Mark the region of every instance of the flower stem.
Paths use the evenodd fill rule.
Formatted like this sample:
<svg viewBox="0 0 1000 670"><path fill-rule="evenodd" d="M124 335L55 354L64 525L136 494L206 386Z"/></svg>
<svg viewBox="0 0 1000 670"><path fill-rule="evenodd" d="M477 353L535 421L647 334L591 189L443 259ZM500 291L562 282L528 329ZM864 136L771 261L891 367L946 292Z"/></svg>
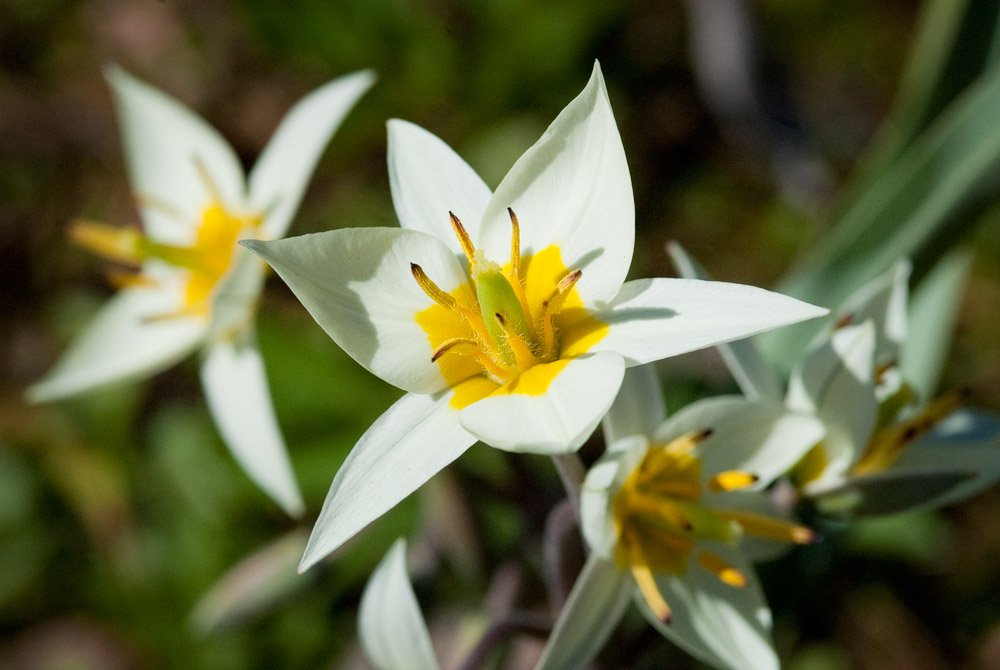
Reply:
<svg viewBox="0 0 1000 670"><path fill-rule="evenodd" d="M577 519L579 519L580 495L585 473L584 466L575 452L569 454L553 455L552 458L574 510Z"/></svg>

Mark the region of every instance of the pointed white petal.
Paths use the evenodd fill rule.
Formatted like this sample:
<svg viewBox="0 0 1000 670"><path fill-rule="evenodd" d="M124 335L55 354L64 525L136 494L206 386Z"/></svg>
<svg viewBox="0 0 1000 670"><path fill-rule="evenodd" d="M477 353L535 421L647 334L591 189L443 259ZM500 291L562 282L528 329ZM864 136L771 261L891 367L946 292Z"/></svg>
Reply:
<svg viewBox="0 0 1000 670"><path fill-rule="evenodd" d="M666 420L666 411L665 402L655 367L651 365L633 366L626 370L622 385L614 402L603 421L603 432L606 445L610 445L625 437L632 435L650 435Z"/></svg>
<svg viewBox="0 0 1000 670"><path fill-rule="evenodd" d="M687 433L711 429L711 435L696 447L701 464L701 477L706 482L719 473L732 470L746 471L760 478L754 488L763 488L798 462L807 451L824 437L825 426L813 416L789 411L781 405L750 402L741 396L721 396L695 402L671 416L655 433L651 441L656 444L666 444Z"/></svg>
<svg viewBox="0 0 1000 670"><path fill-rule="evenodd" d="M916 288L909 305L910 336L905 339L901 347L900 358L903 379L912 385L920 398L927 400L933 397L950 348L951 337L955 326L972 259L970 252L952 252L938 263Z"/></svg>
<svg viewBox="0 0 1000 670"><path fill-rule="evenodd" d="M567 269L583 269L583 274L575 288L587 307L612 299L623 282L630 265L634 243L634 207L630 177L623 148L599 67L597 63L586 87L559 115L542 136L514 165L498 187L484 215L482 237L487 256L499 262L509 256L511 228L507 207L511 208L519 219L522 255L538 251L557 243Z"/></svg>
<svg viewBox="0 0 1000 670"><path fill-rule="evenodd" d="M248 249L236 247L230 269L217 283L213 290L211 309L211 323L208 338L213 339L231 338L248 328L255 318L260 295L263 288L267 267L263 261Z"/></svg>
<svg viewBox="0 0 1000 670"><path fill-rule="evenodd" d="M322 86L298 102L289 112L280 124L249 175L249 203L254 211L266 213L260 233L265 240L283 237L299 205L303 193L313 172L316 163L334 132L357 101L375 83L374 71L364 70L340 77Z"/></svg>
<svg viewBox="0 0 1000 670"><path fill-rule="evenodd" d="M182 301L177 284L122 290L107 303L94 320L74 341L48 374L28 390L28 398L35 402L45 402L82 393L109 383L140 379L166 368L191 353L203 340L208 326L204 318L191 317L155 318L178 311Z"/></svg>
<svg viewBox="0 0 1000 670"><path fill-rule="evenodd" d="M838 320L849 315L853 324L860 324L870 319L875 324L876 340L874 360L877 366L897 361L900 346L907 336L907 321L908 283L911 272L911 263L907 260L900 260L887 272L868 283L846 301L837 311Z"/></svg>
<svg viewBox="0 0 1000 670"><path fill-rule="evenodd" d="M462 454L477 440L458 424L458 414L449 404L452 394L448 392L437 396L407 394L386 411L363 435L348 456L334 479L300 564L300 572L307 569L394 506Z"/></svg>
<svg viewBox="0 0 1000 670"><path fill-rule="evenodd" d="M828 340L807 355L799 369L793 372L786 402L789 408L805 413L814 413L827 425L831 435L824 444L828 459L835 464L831 471L847 466L868 442L875 425L877 410L873 374L876 339L874 324L869 321L857 326L849 326L836 330Z"/></svg>
<svg viewBox="0 0 1000 670"><path fill-rule="evenodd" d="M202 211L211 201L213 188L217 191L227 209L238 212L244 210L245 194L242 166L230 145L207 123L173 98L130 75L116 65L106 69L106 77L114 93L117 104L127 166L134 191L139 197L165 204L179 216L175 216L156 205L143 207L141 212L146 231L153 239L167 243L183 244L192 242L196 224L200 223ZM200 163L211 182L199 169Z"/></svg>
<svg viewBox="0 0 1000 670"><path fill-rule="evenodd" d="M304 508L282 435L279 429L267 383L263 361L250 333L237 342L229 339L212 342L206 350L201 369L201 379L210 411L224 441L237 461L250 478L292 517L302 516Z"/></svg>
<svg viewBox="0 0 1000 670"><path fill-rule="evenodd" d="M650 446L645 435L632 435L615 442L589 470L581 488L580 503L580 527L589 547L597 554L608 560L613 559L618 537L618 531L612 515L612 501L627 478L642 459Z"/></svg>
<svg viewBox="0 0 1000 670"><path fill-rule="evenodd" d="M741 588L729 586L710 573L692 564L682 578L656 574L656 582L663 596L672 609L673 619L668 625L660 622L637 592L636 600L647 619L666 637L693 655L718 668L733 670L778 670L779 664L771 639L771 615L751 566L738 552L724 545L713 543L710 550L748 577L748 584Z"/></svg>
<svg viewBox="0 0 1000 670"><path fill-rule="evenodd" d="M434 655L429 634L407 574L406 561L406 541L401 537L392 546L371 576L362 595L359 607L358 634L361 645L368 659L377 670L436 670L440 667Z"/></svg>
<svg viewBox="0 0 1000 670"><path fill-rule="evenodd" d="M433 304L411 275L411 263L417 263L442 290L449 291L468 280L455 256L443 243L425 233L393 228L362 228L337 230L269 242L247 240L240 242L266 260L288 285L317 322L349 355L373 373L397 387L416 393L435 393L448 386L438 366L430 361L433 351L427 335L416 321L416 314Z"/></svg>
<svg viewBox="0 0 1000 670"><path fill-rule="evenodd" d="M393 119L388 122L388 161L390 185L394 205L401 227L425 232L441 239L458 255L464 254L451 226L449 212L454 213L461 221L475 243L479 243L480 222L492 194L491 190L465 161L437 136L409 122ZM502 261L506 255L494 260Z"/></svg>
<svg viewBox="0 0 1000 670"><path fill-rule="evenodd" d="M546 374L548 366L563 366L541 394L499 391L463 409L460 414L461 423L471 433L488 445L509 451L554 454L569 453L578 449L594 430L612 403L622 380L625 365L619 355L607 352L538 366L522 374L522 382L525 375Z"/></svg>
<svg viewBox="0 0 1000 670"><path fill-rule="evenodd" d="M593 315L609 326L609 333L592 347L592 351L611 350L621 353L629 366L641 364L719 344L826 314L827 310L775 293L745 285L693 280L658 278L627 282L608 307Z"/></svg>
<svg viewBox="0 0 1000 670"><path fill-rule="evenodd" d="M720 345L717 348L725 363L745 396L752 401L758 399L775 402L781 402L783 392L778 377L757 350L751 339L743 339ZM708 280L712 279L696 260L692 257L677 243L669 242L667 249L682 278L691 279Z"/></svg>
<svg viewBox="0 0 1000 670"><path fill-rule="evenodd" d="M591 554L578 577L549 638L542 656L534 670L562 670L587 667L603 647L625 612L634 584L630 577L619 569L614 562Z"/></svg>

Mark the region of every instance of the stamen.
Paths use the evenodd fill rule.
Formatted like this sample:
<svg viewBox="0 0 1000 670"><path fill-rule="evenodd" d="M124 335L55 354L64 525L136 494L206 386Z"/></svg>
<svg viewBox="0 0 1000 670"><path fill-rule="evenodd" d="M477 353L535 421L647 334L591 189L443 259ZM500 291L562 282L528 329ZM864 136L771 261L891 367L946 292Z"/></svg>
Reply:
<svg viewBox="0 0 1000 670"><path fill-rule="evenodd" d="M457 305L456 300L441 289L430 279L427 276L419 265L411 262L411 273L418 284L425 294L446 309L454 309Z"/></svg>
<svg viewBox="0 0 1000 670"><path fill-rule="evenodd" d="M505 319L501 313L496 313L494 317L499 326L502 328L515 359L517 368L523 370L533 366L539 362L533 353L509 322Z"/></svg>
<svg viewBox="0 0 1000 670"><path fill-rule="evenodd" d="M180 210L165 200L151 194L135 193L133 199L137 207L141 209L151 209L156 210L178 222L184 222L186 217L182 214Z"/></svg>
<svg viewBox="0 0 1000 670"><path fill-rule="evenodd" d="M746 586L748 582L746 575L732 566L718 555L708 552L700 552L696 559L699 566L715 575L724 583L734 587L741 588Z"/></svg>
<svg viewBox="0 0 1000 670"><path fill-rule="evenodd" d="M670 623L672 617L670 608L659 589L639 544L630 542L630 547L635 555L630 567L638 587L645 600L659 620L665 624Z"/></svg>
<svg viewBox="0 0 1000 670"><path fill-rule="evenodd" d="M692 431L674 439L664 447L666 453L676 456L689 453L696 447L707 439L714 431L709 428L698 431Z"/></svg>
<svg viewBox="0 0 1000 670"><path fill-rule="evenodd" d="M77 220L72 222L68 230L68 236L76 244L106 259L131 265L139 265L146 256L143 252L143 237L139 232L131 228L113 227L102 223L83 220Z"/></svg>
<svg viewBox="0 0 1000 670"><path fill-rule="evenodd" d="M512 228L510 266L510 274L509 281L520 304L523 312L528 318L528 324L532 331L531 334L532 339L536 341L538 339L525 292L519 276L520 266L520 252L519 223L512 209L508 207L507 210L511 219Z"/></svg>
<svg viewBox="0 0 1000 670"><path fill-rule="evenodd" d="M476 358L485 373L494 381L499 384L504 385L511 381L512 376L509 371L498 365L488 354L478 348L475 353Z"/></svg>
<svg viewBox="0 0 1000 670"><path fill-rule="evenodd" d="M834 325L834 329L837 330L844 328L850 325L854 318L854 314L849 312L842 315L837 321Z"/></svg>
<svg viewBox="0 0 1000 670"><path fill-rule="evenodd" d="M714 492L721 492L742 489L755 483L760 479L757 475L742 471L732 470L719 473L710 479L708 483L709 489Z"/></svg>
<svg viewBox="0 0 1000 670"><path fill-rule="evenodd" d="M862 456L850 471L852 475L859 476L883 471L894 463L910 443L924 435L960 406L969 393L968 389L962 389L945 395L931 403L922 413L907 421L878 431L873 437Z"/></svg>
<svg viewBox="0 0 1000 670"><path fill-rule="evenodd" d="M221 193L213 179L204 162L200 157L196 155L192 158L196 169L203 181L210 194L212 200L216 203L222 204L223 200L221 196Z"/></svg>
<svg viewBox="0 0 1000 670"><path fill-rule="evenodd" d="M582 275L582 270L578 269L569 273L560 280L551 296L542 303L543 314L541 320L543 348L547 352L554 352L556 348L555 335L555 329L552 323L552 317L559 314L565 301L573 287Z"/></svg>
<svg viewBox="0 0 1000 670"><path fill-rule="evenodd" d="M681 508L670 500L644 494L636 490L631 490L627 498L628 509L636 513L666 520L675 527L685 532L689 532L694 528L691 521Z"/></svg>
<svg viewBox="0 0 1000 670"><path fill-rule="evenodd" d="M470 345L474 347L479 346L476 340L469 338L454 338L444 342L436 349L431 358L431 362L436 362L439 358L452 349L457 346L464 345Z"/></svg>
<svg viewBox="0 0 1000 670"><path fill-rule="evenodd" d="M512 209L508 206L507 210L511 221L512 228L511 245L511 253L510 262L512 270L515 274L519 271L520 261L519 223L516 216Z"/></svg>
<svg viewBox="0 0 1000 670"><path fill-rule="evenodd" d="M468 233L457 216L453 213L449 211L449 215L453 229L468 260L470 275L475 264L475 248Z"/></svg>
<svg viewBox="0 0 1000 670"><path fill-rule="evenodd" d="M731 510L715 510L719 515L738 523L746 533L763 539L788 542L799 544L811 544L819 541L821 537L817 532L807 527L784 520L751 513Z"/></svg>

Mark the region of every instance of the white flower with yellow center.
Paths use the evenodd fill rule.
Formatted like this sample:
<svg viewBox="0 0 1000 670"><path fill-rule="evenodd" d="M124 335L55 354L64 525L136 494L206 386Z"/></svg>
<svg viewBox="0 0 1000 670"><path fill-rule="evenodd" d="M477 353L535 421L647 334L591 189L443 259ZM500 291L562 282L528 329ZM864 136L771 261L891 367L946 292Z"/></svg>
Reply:
<svg viewBox="0 0 1000 670"><path fill-rule="evenodd" d="M211 412L227 445L251 478L290 514L300 515L303 505L274 414L255 337L253 318L266 266L236 244L241 239L274 239L285 235L319 155L348 111L375 80L371 72L358 72L330 82L300 101L284 119L252 171L246 178L236 153L215 130L177 101L113 66L106 72L118 107L128 171L140 210L143 231L77 221L69 233L80 245L135 270L111 275L121 289L46 376L28 390L29 398L38 403L78 395L105 384L147 377L202 347L201 377Z"/></svg>
<svg viewBox="0 0 1000 670"><path fill-rule="evenodd" d="M812 530L778 517L763 489L795 462L822 434L822 424L812 416L789 414L779 406L750 403L739 397L721 397L694 403L654 428L663 415L662 396L649 366L629 369L620 395L608 414L605 430L610 445L605 455L588 472L581 495L581 525L591 552L553 631L539 670L586 666L606 642L632 597L646 618L664 635L695 656L719 668L764 670L779 667L770 638L770 614L744 548L752 537L755 549L778 543L808 543L817 539Z"/></svg>
<svg viewBox="0 0 1000 670"><path fill-rule="evenodd" d="M966 392L954 391L932 400L919 398L900 362L909 339L923 336L919 330L909 333L907 310L910 267L905 261L861 289L841 309L832 330L819 338L793 373L785 403L795 411L813 413L825 423L825 435L792 472L794 483L826 513L861 515L886 514L953 503L978 492L1000 478L1000 416L961 408ZM934 383L920 383L927 393Z"/></svg>
<svg viewBox="0 0 1000 670"><path fill-rule="evenodd" d="M411 124L392 120L389 125L390 186L402 228L345 229L268 243L245 242L271 264L327 333L353 358L380 377L409 392L375 422L357 444L335 478L303 560L303 569L327 554L460 455L477 440L504 450L562 454L576 450L594 429L616 395L625 368L825 314L824 310L750 286L668 279L648 279L624 283L634 244L634 209L627 163L598 66L588 84L508 173L494 193L443 141Z"/></svg>

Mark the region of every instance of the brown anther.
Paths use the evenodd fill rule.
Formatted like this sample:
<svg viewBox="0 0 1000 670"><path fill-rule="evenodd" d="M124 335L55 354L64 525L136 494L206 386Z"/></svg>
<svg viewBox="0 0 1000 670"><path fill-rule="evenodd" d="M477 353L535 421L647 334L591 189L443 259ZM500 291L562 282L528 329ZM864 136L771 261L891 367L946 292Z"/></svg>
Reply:
<svg viewBox="0 0 1000 670"><path fill-rule="evenodd" d="M454 231L460 243L462 249L470 265L470 271L475 262L474 258L475 252L475 248L468 233L459 219L454 213L449 211L450 220Z"/></svg>

